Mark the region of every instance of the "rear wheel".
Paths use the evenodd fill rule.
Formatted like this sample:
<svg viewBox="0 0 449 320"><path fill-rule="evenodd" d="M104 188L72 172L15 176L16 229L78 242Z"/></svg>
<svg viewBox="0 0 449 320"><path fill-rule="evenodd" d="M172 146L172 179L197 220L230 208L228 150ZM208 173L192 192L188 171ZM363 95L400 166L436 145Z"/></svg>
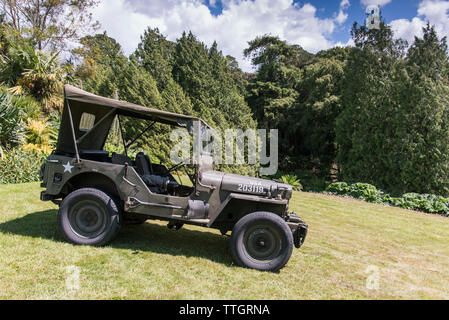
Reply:
<svg viewBox="0 0 449 320"><path fill-rule="evenodd" d="M293 248L293 236L291 231L286 222L279 216L269 212L256 212L245 216L237 222L233 229L230 240L231 252L234 260L238 265L263 271L278 271L287 263L291 256Z"/></svg>
<svg viewBox="0 0 449 320"><path fill-rule="evenodd" d="M121 226L121 212L115 200L101 190L90 188L83 188L70 193L61 203L58 215L60 229L65 239L75 244L101 246L107 244L117 236Z"/></svg>

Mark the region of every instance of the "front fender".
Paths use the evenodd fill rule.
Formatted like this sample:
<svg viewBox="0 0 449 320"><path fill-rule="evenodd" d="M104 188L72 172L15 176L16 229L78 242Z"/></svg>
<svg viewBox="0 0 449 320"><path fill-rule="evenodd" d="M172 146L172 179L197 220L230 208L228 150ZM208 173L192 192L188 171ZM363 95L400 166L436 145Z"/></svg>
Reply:
<svg viewBox="0 0 449 320"><path fill-rule="evenodd" d="M285 213L289 201L285 199L270 199L251 195L234 193L230 193L222 204L216 212L212 213L207 227L211 227L217 219L223 214L227 214L233 202L238 201L242 203L239 207L240 212L239 217L240 218L245 215L257 211L270 211L281 216ZM268 206L270 209L266 210Z"/></svg>

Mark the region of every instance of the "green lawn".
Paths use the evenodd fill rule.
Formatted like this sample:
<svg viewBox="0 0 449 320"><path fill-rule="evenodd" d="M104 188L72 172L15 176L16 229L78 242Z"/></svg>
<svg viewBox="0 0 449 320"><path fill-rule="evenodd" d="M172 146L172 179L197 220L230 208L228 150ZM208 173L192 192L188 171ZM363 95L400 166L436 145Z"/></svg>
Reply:
<svg viewBox="0 0 449 320"><path fill-rule="evenodd" d="M110 246L103 248L76 246L64 242L58 232L55 204L39 202L39 184L29 184L0 186L0 299L386 299L449 299L449 219L441 217L322 195L295 192L290 208L302 216L309 225L309 234L305 244L300 250L295 249L290 262L278 273L263 273L234 266L228 252L228 240L216 231L194 227L187 227L179 231L171 231L161 222L148 222L140 226L125 227L119 236ZM70 290L65 283L73 265L79 272L79 288ZM367 286L375 276L378 271L378 286Z"/></svg>

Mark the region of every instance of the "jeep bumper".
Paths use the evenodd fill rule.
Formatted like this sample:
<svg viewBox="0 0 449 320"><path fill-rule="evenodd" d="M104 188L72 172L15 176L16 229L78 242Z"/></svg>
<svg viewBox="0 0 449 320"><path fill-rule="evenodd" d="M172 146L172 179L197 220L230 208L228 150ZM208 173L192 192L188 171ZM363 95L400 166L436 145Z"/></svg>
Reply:
<svg viewBox="0 0 449 320"><path fill-rule="evenodd" d="M298 216L294 213L290 213L287 217L287 223L289 226L293 234L294 244L296 248L300 248L303 244L307 235L308 227L308 225Z"/></svg>
<svg viewBox="0 0 449 320"><path fill-rule="evenodd" d="M46 193L46 191L42 191L40 195L40 200L43 201L53 201L56 197L57 199L57 196L51 195Z"/></svg>

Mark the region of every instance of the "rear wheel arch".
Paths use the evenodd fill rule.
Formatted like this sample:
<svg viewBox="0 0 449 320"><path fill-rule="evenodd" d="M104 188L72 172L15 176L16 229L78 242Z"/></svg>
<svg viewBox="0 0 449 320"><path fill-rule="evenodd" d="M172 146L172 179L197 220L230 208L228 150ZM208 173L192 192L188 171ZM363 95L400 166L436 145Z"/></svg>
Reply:
<svg viewBox="0 0 449 320"><path fill-rule="evenodd" d="M104 192L112 197L122 200L120 196L119 190L115 183L112 179L105 175L101 173L91 172L83 172L85 173L80 173L70 178L65 184L61 190L61 195L63 198L72 192L79 189L86 188L93 188Z"/></svg>

